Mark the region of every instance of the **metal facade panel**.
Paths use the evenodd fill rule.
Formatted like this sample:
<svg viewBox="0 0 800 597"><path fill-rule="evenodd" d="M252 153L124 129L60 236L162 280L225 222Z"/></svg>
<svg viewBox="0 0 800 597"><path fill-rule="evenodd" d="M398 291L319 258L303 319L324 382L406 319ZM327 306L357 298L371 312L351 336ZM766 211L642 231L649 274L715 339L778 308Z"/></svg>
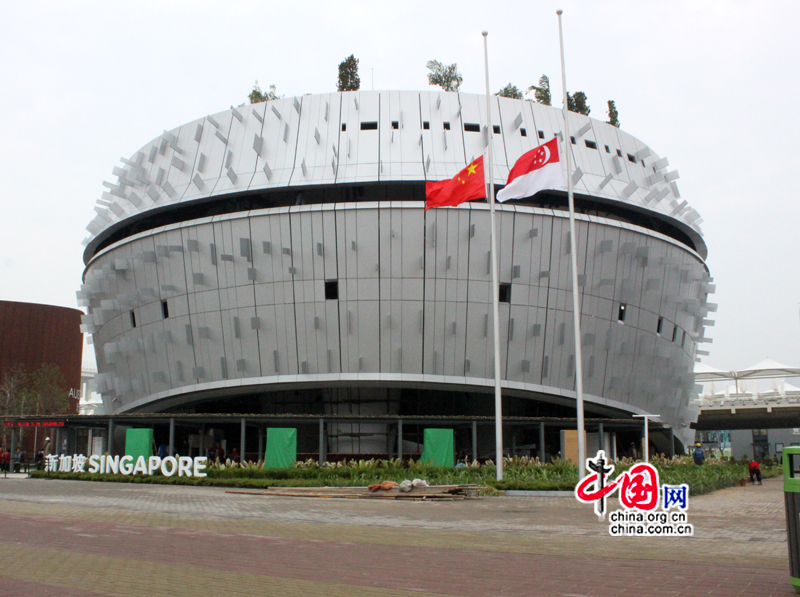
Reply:
<svg viewBox="0 0 800 597"><path fill-rule="evenodd" d="M336 182L335 168L332 164L337 161L335 151L338 152L340 129L338 116L342 94L306 95L300 98L302 106L299 122L299 128L294 169L290 185L331 184Z"/></svg>
<svg viewBox="0 0 800 597"><path fill-rule="evenodd" d="M400 204L339 204L335 206L301 206L219 218L214 222L157 230L110 249L92 263L86 279L98 292L116 296L121 300L90 299L100 366L114 377L115 410L158 391L204 383L276 375L299 376L333 373L362 374L394 373L492 379L488 210L478 205L428 211ZM684 376L700 332L707 277L702 262L679 245L626 224L583 218L578 222L578 260L585 278L582 295L585 391L642 408L658 408L665 413L690 390ZM501 280L512 283L511 305L501 304L501 340L505 380L574 390L574 367L567 219L543 210L504 207L498 211ZM339 300L325 300L324 280L339 280ZM616 323L620 300L628 305L625 324ZM171 316L164 320L160 303L166 298ZM658 316L665 317L664 332L656 336ZM136 313L138 328L130 327L130 309ZM680 326L672 343L673 321ZM215 245L216 265L212 264L211 244ZM684 330L688 331L683 350L680 346ZM247 275L255 267L257 280ZM202 377L192 377L202 367Z"/></svg>
<svg viewBox="0 0 800 597"><path fill-rule="evenodd" d="M206 197L212 194L217 183L224 174L223 168L227 155L227 140L233 118L230 110L212 115L206 118L203 123L201 139L199 143L195 142L196 125L190 129L193 135L191 143L197 147L196 152L197 159L193 165L194 169L190 177L193 182L187 186L182 198L183 201ZM216 127L212 122L216 122Z"/></svg>
<svg viewBox="0 0 800 597"><path fill-rule="evenodd" d="M288 185L291 179L294 166L297 145L299 116L293 105L294 98L284 98L267 102L262 129L263 142L262 151L258 158L250 189L284 187Z"/></svg>
<svg viewBox="0 0 800 597"><path fill-rule="evenodd" d="M222 173L214 189L214 194L216 195L246 190L249 188L257 166L258 155L253 148L255 135L261 136L263 125L254 115L248 104L234 109L242 117L241 122L237 117L232 118L227 138L225 158L222 165Z"/></svg>

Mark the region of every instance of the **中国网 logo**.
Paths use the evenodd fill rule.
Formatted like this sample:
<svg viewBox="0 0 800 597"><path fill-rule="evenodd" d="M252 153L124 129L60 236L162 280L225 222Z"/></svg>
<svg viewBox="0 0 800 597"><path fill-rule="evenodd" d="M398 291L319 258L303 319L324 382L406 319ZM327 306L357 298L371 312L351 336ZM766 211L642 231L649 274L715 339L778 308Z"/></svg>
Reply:
<svg viewBox="0 0 800 597"><path fill-rule="evenodd" d="M609 533L613 536L693 536L693 526L687 522L688 499L688 485L660 485L657 468L648 463L638 463L611 480L615 467L606 459L604 450L599 450L595 458L587 458L587 468L592 472L582 479L575 488L576 499L584 503L592 503L599 519L604 521L607 507L606 499L617 491L622 508L609 513Z"/></svg>

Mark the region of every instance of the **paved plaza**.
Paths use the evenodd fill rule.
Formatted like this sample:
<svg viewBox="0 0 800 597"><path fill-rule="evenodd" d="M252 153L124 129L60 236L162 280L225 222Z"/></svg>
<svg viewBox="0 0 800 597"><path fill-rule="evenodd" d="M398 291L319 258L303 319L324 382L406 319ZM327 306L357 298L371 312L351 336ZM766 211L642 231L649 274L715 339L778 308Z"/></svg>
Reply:
<svg viewBox="0 0 800 597"><path fill-rule="evenodd" d="M276 497L233 494L216 488L25 479L21 476L0 481L0 596L129 596L338 595L345 596L456 595L553 596L650 595L668 596L795 595L790 585L781 479L766 480L763 486L737 487L690 499L688 521L695 526L694 538L615 538L608 535L608 522L598 522L591 508L567 497L499 497L449 502L429 502Z"/></svg>

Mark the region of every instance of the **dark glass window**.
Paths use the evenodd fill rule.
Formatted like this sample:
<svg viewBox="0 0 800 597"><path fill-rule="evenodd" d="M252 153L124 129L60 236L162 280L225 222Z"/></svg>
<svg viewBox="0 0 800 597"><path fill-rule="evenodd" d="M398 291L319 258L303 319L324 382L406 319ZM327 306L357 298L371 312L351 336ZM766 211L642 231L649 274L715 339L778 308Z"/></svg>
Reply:
<svg viewBox="0 0 800 597"><path fill-rule="evenodd" d="M624 322L626 317L626 312L627 308L626 304L620 304L618 312L618 321L620 322Z"/></svg>
<svg viewBox="0 0 800 597"><path fill-rule="evenodd" d="M138 327L137 326L135 313L132 309L130 312L130 318L131 326L134 328Z"/></svg>
<svg viewBox="0 0 800 597"><path fill-rule="evenodd" d="M325 300L338 300L339 296L338 280L329 280L325 282Z"/></svg>
<svg viewBox="0 0 800 597"><path fill-rule="evenodd" d="M510 303L511 291L511 283L499 283L499 302L504 303Z"/></svg>
<svg viewBox="0 0 800 597"><path fill-rule="evenodd" d="M480 128L479 124L471 123L464 123L464 128L465 132L480 132Z"/></svg>
<svg viewBox="0 0 800 597"><path fill-rule="evenodd" d="M342 123L341 127L341 131L344 132L346 131L346 123Z"/></svg>
<svg viewBox="0 0 800 597"><path fill-rule="evenodd" d="M595 149L596 150L597 149L597 145L595 141L589 140L585 140L585 144L587 148Z"/></svg>
<svg viewBox="0 0 800 597"><path fill-rule="evenodd" d="M430 122L428 121L423 121L423 129L425 130L429 130L430 128Z"/></svg>
<svg viewBox="0 0 800 597"><path fill-rule="evenodd" d="M523 137L527 137L527 133L526 128L522 127L524 128L520 128L521 136Z"/></svg>
<svg viewBox="0 0 800 597"><path fill-rule="evenodd" d="M450 124L450 122L443 122L443 126L444 130L449 130L451 129Z"/></svg>
<svg viewBox="0 0 800 597"><path fill-rule="evenodd" d="M378 125L377 121L368 121L366 122L361 122L361 130L377 130L378 126Z"/></svg>
<svg viewBox="0 0 800 597"><path fill-rule="evenodd" d="M169 318L169 313L168 302L165 300L161 302L162 315L164 319Z"/></svg>
<svg viewBox="0 0 800 597"><path fill-rule="evenodd" d="M393 130L394 128L396 131L399 127L399 121L392 121L391 125Z"/></svg>

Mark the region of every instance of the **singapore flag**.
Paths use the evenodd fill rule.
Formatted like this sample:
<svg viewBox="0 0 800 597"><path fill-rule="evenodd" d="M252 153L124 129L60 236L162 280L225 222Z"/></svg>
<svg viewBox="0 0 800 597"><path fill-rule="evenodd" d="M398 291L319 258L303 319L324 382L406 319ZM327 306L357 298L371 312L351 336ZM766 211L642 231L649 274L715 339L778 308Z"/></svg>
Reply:
<svg viewBox="0 0 800 597"><path fill-rule="evenodd" d="M497 200L501 202L508 200L529 197L542 190L546 189L559 188L564 186L561 164L559 160L558 138L553 138L552 140L524 154L519 158L510 172L507 184L496 196Z"/></svg>

